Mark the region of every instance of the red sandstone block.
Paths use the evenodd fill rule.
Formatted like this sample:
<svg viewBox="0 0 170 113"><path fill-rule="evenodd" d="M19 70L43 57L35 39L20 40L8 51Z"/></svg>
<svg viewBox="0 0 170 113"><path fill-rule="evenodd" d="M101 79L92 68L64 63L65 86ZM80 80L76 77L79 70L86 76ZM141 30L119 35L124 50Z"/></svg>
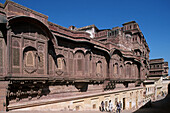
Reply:
<svg viewBox="0 0 170 113"><path fill-rule="evenodd" d="M0 96L5 96L7 92L7 90L0 89L0 93L1 91Z"/></svg>

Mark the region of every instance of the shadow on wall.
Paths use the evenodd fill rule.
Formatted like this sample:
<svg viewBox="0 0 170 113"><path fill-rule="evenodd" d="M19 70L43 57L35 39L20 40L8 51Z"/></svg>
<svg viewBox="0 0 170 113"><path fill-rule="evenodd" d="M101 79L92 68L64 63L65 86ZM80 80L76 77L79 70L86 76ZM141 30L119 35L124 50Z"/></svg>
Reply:
<svg viewBox="0 0 170 113"><path fill-rule="evenodd" d="M168 85L168 94L170 94L170 82Z"/></svg>

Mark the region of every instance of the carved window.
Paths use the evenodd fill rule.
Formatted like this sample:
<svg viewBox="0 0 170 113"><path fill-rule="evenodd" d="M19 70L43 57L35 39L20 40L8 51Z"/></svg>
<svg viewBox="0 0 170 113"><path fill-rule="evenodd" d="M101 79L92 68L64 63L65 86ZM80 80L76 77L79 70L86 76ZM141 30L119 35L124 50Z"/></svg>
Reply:
<svg viewBox="0 0 170 113"><path fill-rule="evenodd" d="M78 70L78 71L82 71L82 59L77 59L77 64L78 68L77 66Z"/></svg>
<svg viewBox="0 0 170 113"><path fill-rule="evenodd" d="M51 55L49 55L49 70L52 71L53 67L53 59Z"/></svg>
<svg viewBox="0 0 170 113"><path fill-rule="evenodd" d="M42 68L44 67L44 54L41 52L39 52L39 67Z"/></svg>
<svg viewBox="0 0 170 113"><path fill-rule="evenodd" d="M89 69L90 58L90 54L86 54L85 59L85 72L88 73Z"/></svg>
<svg viewBox="0 0 170 113"><path fill-rule="evenodd" d="M70 52L69 57L69 70L71 75L73 72L73 65L74 67L73 60L73 54L74 53Z"/></svg>
<svg viewBox="0 0 170 113"><path fill-rule="evenodd" d="M121 64L120 69L120 77L123 73L123 66Z"/></svg>
<svg viewBox="0 0 170 113"><path fill-rule="evenodd" d="M77 53L76 58L77 60L76 61L77 65L76 63L77 67L77 71L83 71L83 63L84 55L81 53Z"/></svg>
<svg viewBox="0 0 170 113"><path fill-rule="evenodd" d="M13 41L12 46L12 72L15 73L20 73L20 45L18 41Z"/></svg>
<svg viewBox="0 0 170 113"><path fill-rule="evenodd" d="M138 27L136 26L138 25L134 24L134 29Z"/></svg>
<svg viewBox="0 0 170 113"><path fill-rule="evenodd" d="M57 58L57 61L58 69L63 69L63 67L62 64L63 66L62 62L62 58Z"/></svg>
<svg viewBox="0 0 170 113"><path fill-rule="evenodd" d="M26 54L26 66L30 67L34 67L35 65L35 60L34 62L35 58L33 51L28 51Z"/></svg>
<svg viewBox="0 0 170 113"><path fill-rule="evenodd" d="M126 75L128 78L131 74L131 65L132 64L128 63L126 65Z"/></svg>
<svg viewBox="0 0 170 113"><path fill-rule="evenodd" d="M61 70L65 70L66 68L66 64L64 58L65 57L60 57L58 58L57 59L57 69Z"/></svg>
<svg viewBox="0 0 170 113"><path fill-rule="evenodd" d="M135 65L135 76L137 77L139 75L139 71L137 65Z"/></svg>
<svg viewBox="0 0 170 113"><path fill-rule="evenodd" d="M97 64L97 74L101 74L102 70L102 64L103 63L99 62Z"/></svg>
<svg viewBox="0 0 170 113"><path fill-rule="evenodd" d="M13 66L19 66L20 65L19 56L20 56L19 53L19 49L17 48L13 48Z"/></svg>
<svg viewBox="0 0 170 113"><path fill-rule="evenodd" d="M73 59L69 59L69 68L70 72L73 72Z"/></svg>
<svg viewBox="0 0 170 113"><path fill-rule="evenodd" d="M37 64L39 57L38 59L38 54L36 49L33 47L29 47L31 46L27 47L26 47L23 52L24 54L24 68L25 72L30 74L36 72L37 70ZM42 70L41 72L43 72Z"/></svg>
<svg viewBox="0 0 170 113"><path fill-rule="evenodd" d="M2 67L3 69L3 38L2 39L1 37L3 37L3 36L2 32L0 31L0 72L1 74L3 71Z"/></svg>
<svg viewBox="0 0 170 113"><path fill-rule="evenodd" d="M114 74L116 74L117 76L118 72L118 65L117 62L114 66L113 64L114 70Z"/></svg>
<svg viewBox="0 0 170 113"><path fill-rule="evenodd" d="M0 67L4 66L3 65L3 49L2 40L0 38Z"/></svg>
<svg viewBox="0 0 170 113"><path fill-rule="evenodd" d="M12 51L13 55L12 54L13 60L12 58L13 62L13 66L20 66L20 48L18 47L20 47L18 42L16 41L13 42L13 47Z"/></svg>
<svg viewBox="0 0 170 113"><path fill-rule="evenodd" d="M129 27L131 30L131 25Z"/></svg>

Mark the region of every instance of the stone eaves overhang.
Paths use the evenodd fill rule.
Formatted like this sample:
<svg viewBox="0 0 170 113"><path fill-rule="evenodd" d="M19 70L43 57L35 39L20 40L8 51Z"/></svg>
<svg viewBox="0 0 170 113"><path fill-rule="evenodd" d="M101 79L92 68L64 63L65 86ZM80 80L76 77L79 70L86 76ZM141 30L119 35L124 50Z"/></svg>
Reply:
<svg viewBox="0 0 170 113"><path fill-rule="evenodd" d="M58 25L51 22L48 22L49 26L49 28L53 34L57 37L59 37L63 38L77 42L84 42L94 45L94 48L96 48L106 52L109 54L110 50L107 48L105 44L103 44L103 43L91 38L90 37L89 33L87 33L83 31L73 31L64 27Z"/></svg>
<svg viewBox="0 0 170 113"><path fill-rule="evenodd" d="M0 23L2 23L6 24L7 22L6 16L0 15Z"/></svg>

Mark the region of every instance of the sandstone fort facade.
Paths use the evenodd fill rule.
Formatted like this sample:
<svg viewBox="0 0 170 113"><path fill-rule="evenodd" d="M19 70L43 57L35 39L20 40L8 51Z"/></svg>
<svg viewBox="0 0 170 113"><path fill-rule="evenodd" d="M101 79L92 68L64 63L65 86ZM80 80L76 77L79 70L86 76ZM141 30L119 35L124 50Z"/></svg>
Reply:
<svg viewBox="0 0 170 113"><path fill-rule="evenodd" d="M145 38L138 25L135 21L124 23L122 27L115 27L111 29L100 30L94 25L87 26L80 28L73 26L66 28L48 21L48 16L42 14L33 10L20 5L11 1L6 1L5 4L0 4L0 84L1 90L0 97L0 109L5 110L11 110L31 107L35 109L35 105L40 107L36 109L41 109L42 106L53 109L58 109L64 106L65 107L71 109L77 109L77 110L85 108L90 109L98 109L99 103L103 100L109 100L114 98L114 102L121 100L125 109L126 107L131 108L142 100L143 92L143 88L142 84L149 72L149 48ZM97 98L91 98L94 94ZM83 101L82 97L87 99ZM53 104L56 107L52 107Z"/></svg>

